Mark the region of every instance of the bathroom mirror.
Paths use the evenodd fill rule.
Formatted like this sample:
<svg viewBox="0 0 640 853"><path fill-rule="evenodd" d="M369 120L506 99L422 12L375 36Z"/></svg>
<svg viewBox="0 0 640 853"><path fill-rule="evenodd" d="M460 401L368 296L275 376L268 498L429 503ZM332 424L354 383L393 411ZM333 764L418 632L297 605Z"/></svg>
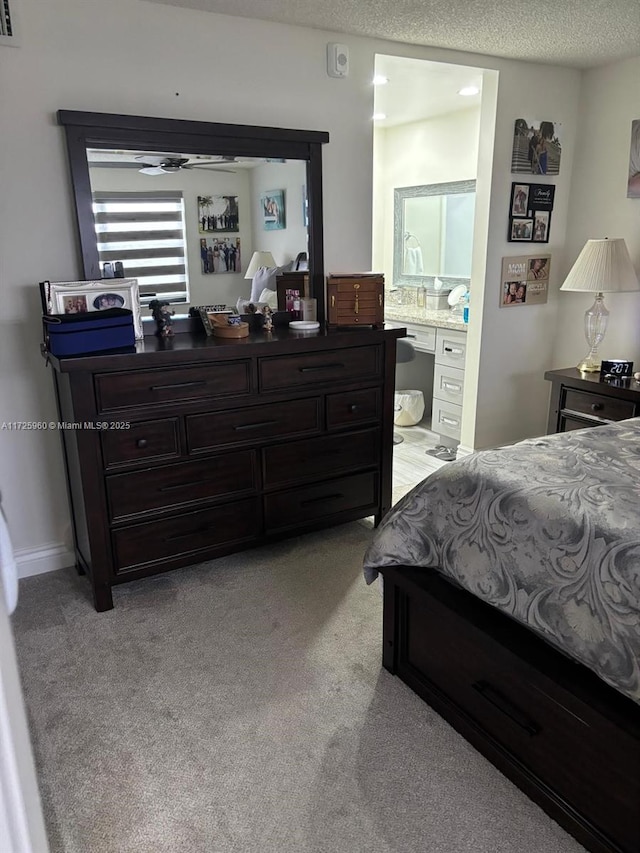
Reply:
<svg viewBox="0 0 640 853"><path fill-rule="evenodd" d="M462 181L398 188L394 189L394 233L393 286L423 285L431 286L436 276L450 284L466 283L470 280L475 203L475 180Z"/></svg>
<svg viewBox="0 0 640 853"><path fill-rule="evenodd" d="M311 292L318 301L319 320L324 318L324 294L321 145L328 142L328 133L321 132L59 110L58 122L65 127L84 278L93 280L122 271L113 266L124 262L124 275L143 278L153 268L152 284L140 286L143 300L153 288L158 296L187 304L180 282L189 275L195 285L206 274L208 299L203 299L202 288L191 287L191 304L219 302L214 285L230 280L236 283L231 304L251 286L242 279L253 250L272 249L276 257L307 252ZM147 249L144 261L131 262L131 238L144 242L153 230L167 242L164 248ZM286 196L290 215L285 221L281 213ZM112 243L106 247L104 232L110 228ZM154 223L148 225L152 207ZM272 215L279 202L278 217ZM177 249L167 256L168 247Z"/></svg>

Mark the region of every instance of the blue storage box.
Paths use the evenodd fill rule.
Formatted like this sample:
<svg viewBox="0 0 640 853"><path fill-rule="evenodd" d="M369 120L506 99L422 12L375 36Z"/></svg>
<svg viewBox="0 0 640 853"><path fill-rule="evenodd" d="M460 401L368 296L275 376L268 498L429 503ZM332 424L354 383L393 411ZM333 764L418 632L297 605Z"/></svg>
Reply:
<svg viewBox="0 0 640 853"><path fill-rule="evenodd" d="M135 348L135 336L132 311L124 308L113 308L108 310L86 313L43 316L43 325L45 345L50 354L59 357L88 354L126 348Z"/></svg>

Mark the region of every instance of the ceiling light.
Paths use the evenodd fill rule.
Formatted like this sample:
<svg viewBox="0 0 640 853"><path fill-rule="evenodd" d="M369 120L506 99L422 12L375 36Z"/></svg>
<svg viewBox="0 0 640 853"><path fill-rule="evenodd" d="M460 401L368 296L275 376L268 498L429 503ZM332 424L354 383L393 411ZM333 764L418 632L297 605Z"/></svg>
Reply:
<svg viewBox="0 0 640 853"><path fill-rule="evenodd" d="M386 119L386 114L381 112L379 113L374 113L373 117L371 118L375 121Z"/></svg>
<svg viewBox="0 0 640 853"><path fill-rule="evenodd" d="M376 74L373 79L373 86L388 84L389 80L387 77L381 74Z"/></svg>
<svg viewBox="0 0 640 853"><path fill-rule="evenodd" d="M471 96L479 94L480 90L477 86L466 86L459 90L458 94L462 96Z"/></svg>

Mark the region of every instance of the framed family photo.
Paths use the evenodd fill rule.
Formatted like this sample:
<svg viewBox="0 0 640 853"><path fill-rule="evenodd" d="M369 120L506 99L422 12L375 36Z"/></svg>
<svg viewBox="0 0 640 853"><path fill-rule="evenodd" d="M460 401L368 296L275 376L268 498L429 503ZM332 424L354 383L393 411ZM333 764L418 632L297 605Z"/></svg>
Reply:
<svg viewBox="0 0 640 853"><path fill-rule="evenodd" d="M503 258L499 306L504 307L513 307L546 303L548 298L548 288L551 259L551 255L528 255Z"/></svg>
<svg viewBox="0 0 640 853"><path fill-rule="evenodd" d="M90 281L78 281L56 282L45 281L40 283L41 300L44 314L70 314L91 313L112 308L125 308L132 311L135 336L138 340L144 338L140 313L139 291L137 279L126 279L106 279Z"/></svg>
<svg viewBox="0 0 640 853"><path fill-rule="evenodd" d="M239 215L238 196L234 195L208 196L198 196L197 202L198 206L198 213L199 233L204 234L215 232L239 232Z"/></svg>
<svg viewBox="0 0 640 853"><path fill-rule="evenodd" d="M554 204L555 186L548 184L536 184L513 182L511 188L508 234L507 239L511 242L539 242L544 243L549 242L551 214Z"/></svg>

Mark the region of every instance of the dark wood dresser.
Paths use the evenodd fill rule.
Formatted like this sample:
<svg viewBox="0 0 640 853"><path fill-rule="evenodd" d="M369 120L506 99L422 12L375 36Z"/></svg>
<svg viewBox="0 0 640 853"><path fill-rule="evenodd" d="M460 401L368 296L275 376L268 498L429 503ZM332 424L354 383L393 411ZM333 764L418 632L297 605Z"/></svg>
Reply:
<svg viewBox="0 0 640 853"><path fill-rule="evenodd" d="M585 428L622 420L640 415L640 384L632 379L616 383L601 381L599 374L585 374L573 368L545 372L544 378L552 383L547 434Z"/></svg>
<svg viewBox="0 0 640 853"><path fill-rule="evenodd" d="M335 331L307 336L284 329L231 341L185 333L167 339L145 338L134 352L51 359L59 407L78 569L88 574L97 611L112 608L112 585L230 553L273 540L371 515L378 521L391 506L394 373L397 339L404 329Z"/></svg>

